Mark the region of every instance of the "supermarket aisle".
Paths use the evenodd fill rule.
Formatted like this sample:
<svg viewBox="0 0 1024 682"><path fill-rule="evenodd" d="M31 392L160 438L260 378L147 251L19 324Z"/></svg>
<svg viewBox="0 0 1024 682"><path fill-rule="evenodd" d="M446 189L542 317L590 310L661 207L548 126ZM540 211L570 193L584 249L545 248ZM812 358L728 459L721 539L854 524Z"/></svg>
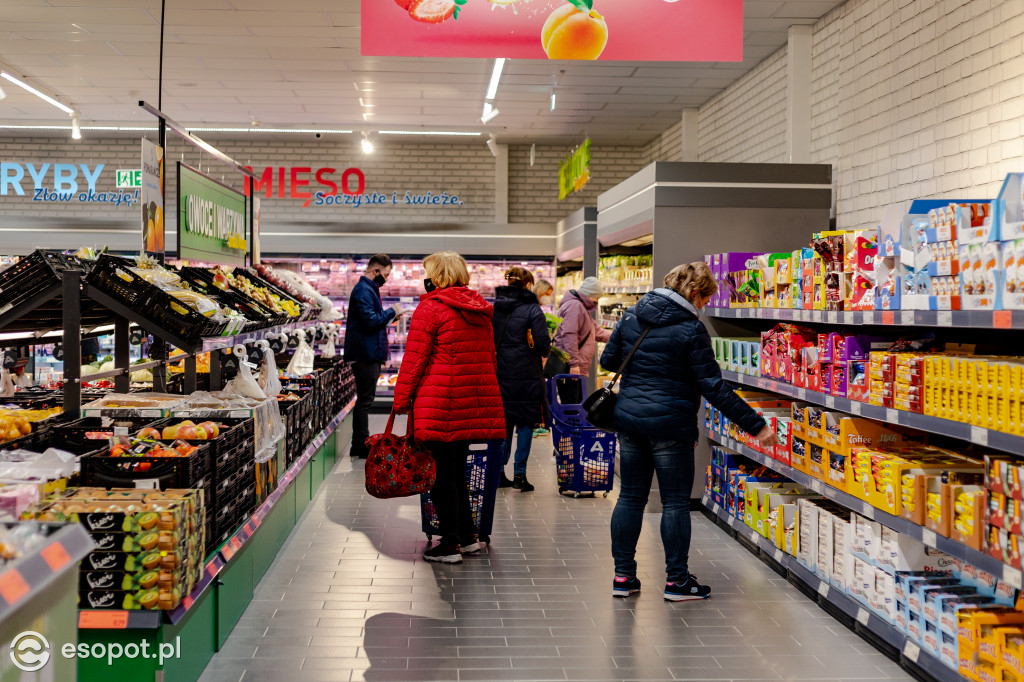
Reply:
<svg viewBox="0 0 1024 682"><path fill-rule="evenodd" d="M611 568L608 529L613 500L560 498L556 495L549 439L537 439L529 471L537 492L499 491L492 549L456 567L425 563L419 558L426 540L420 529L418 498L387 503L370 498L363 490L363 476L347 457L342 459L271 569L226 646L209 665L201 682L353 680L404 681L429 680L844 680L910 679L895 665L827 615L699 514L695 516L693 570L715 590L710 601L667 604L656 589L664 576L655 515L648 517L640 547L641 577L647 592L625 601L610 597ZM383 428L380 417L370 430Z"/></svg>

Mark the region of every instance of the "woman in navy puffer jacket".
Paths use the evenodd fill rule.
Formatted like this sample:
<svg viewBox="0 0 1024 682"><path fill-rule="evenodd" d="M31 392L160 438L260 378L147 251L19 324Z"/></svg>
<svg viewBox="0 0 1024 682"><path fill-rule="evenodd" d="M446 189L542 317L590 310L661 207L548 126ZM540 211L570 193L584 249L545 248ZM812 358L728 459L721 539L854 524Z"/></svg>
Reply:
<svg viewBox="0 0 1024 682"><path fill-rule="evenodd" d="M652 291L626 312L610 338L601 359L602 367L616 372L645 328L651 327L622 376L615 414L615 425L619 435L621 490L611 521L612 551L615 564L613 596L626 596L640 590L635 553L653 475L657 473L662 503L661 533L666 555L667 580L664 599L674 601L709 598L711 588L699 584L687 568L690 539L690 498L694 477L694 446L698 437L697 418L703 396L746 432L754 434L767 446L776 443L775 434L760 416L734 393L721 376L707 332L697 313L717 291L717 283L706 263L695 263L677 266L665 278L665 287Z"/></svg>

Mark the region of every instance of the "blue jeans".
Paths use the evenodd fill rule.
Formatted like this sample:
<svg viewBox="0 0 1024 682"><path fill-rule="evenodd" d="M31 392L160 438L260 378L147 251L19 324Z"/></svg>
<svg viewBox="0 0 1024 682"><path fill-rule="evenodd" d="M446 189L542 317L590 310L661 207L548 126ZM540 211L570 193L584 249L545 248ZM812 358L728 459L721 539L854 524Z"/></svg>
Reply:
<svg viewBox="0 0 1024 682"><path fill-rule="evenodd" d="M516 447L514 469L514 475L526 475L527 463L531 448L533 435L533 426L507 426L506 435L503 445L503 464L506 465L511 457L513 430L517 431Z"/></svg>
<svg viewBox="0 0 1024 682"><path fill-rule="evenodd" d="M653 474L657 474L663 508L660 529L666 556L667 582L684 582L688 576L688 554L691 536L690 499L694 476L694 459L693 444L680 441L658 441L640 433L619 432L621 489L611 520L612 552L616 575L637 577L636 547L641 531L644 511L650 492Z"/></svg>

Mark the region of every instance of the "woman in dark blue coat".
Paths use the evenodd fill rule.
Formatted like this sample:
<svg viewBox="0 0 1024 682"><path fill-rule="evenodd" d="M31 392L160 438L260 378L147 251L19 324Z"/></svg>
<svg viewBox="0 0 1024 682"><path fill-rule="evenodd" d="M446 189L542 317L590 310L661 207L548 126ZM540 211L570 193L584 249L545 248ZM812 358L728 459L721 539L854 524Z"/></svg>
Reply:
<svg viewBox="0 0 1024 682"><path fill-rule="evenodd" d="M546 320L537 298L531 291L534 280L532 273L515 265L506 272L507 286L497 287L492 321L497 357L497 376L502 396L507 430L504 446L504 464L508 463L511 455L514 430L518 432L514 468L514 479L510 481L502 470L501 487L515 487L524 492L531 492L535 487L526 480L526 471L534 427L543 422L545 389L541 360L549 353L550 341Z"/></svg>
<svg viewBox="0 0 1024 682"><path fill-rule="evenodd" d="M622 375L614 422L619 436L621 491L611 519L612 552L615 564L613 596L627 596L640 590L635 553L653 475L657 474L662 503L661 534L666 554L667 580L663 598L672 602L710 597L710 587L699 584L687 568L690 539L690 499L694 476L694 447L699 435L697 423L702 395L747 433L755 434L765 446L777 442L774 430L723 381L707 331L697 313L719 289L706 263L695 263L677 266L664 278L665 288L655 289L627 311L611 335L601 359L602 367L616 372L645 328L650 328Z"/></svg>

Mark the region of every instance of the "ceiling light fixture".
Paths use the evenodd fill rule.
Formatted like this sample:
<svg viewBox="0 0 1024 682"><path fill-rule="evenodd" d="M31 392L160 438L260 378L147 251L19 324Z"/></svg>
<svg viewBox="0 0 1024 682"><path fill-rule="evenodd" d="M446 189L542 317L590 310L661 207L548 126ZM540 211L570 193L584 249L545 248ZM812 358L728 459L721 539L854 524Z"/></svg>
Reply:
<svg viewBox="0 0 1024 682"><path fill-rule="evenodd" d="M553 89L550 96L550 111L555 111L556 107L556 94Z"/></svg>
<svg viewBox="0 0 1024 682"><path fill-rule="evenodd" d="M364 130L363 135L361 142L361 145L363 153L368 155L374 153L374 146L369 138L369 133Z"/></svg>
<svg viewBox="0 0 1024 682"><path fill-rule="evenodd" d="M333 129L335 130L321 129L299 129L277 128L266 128L262 127L256 128L224 127L194 127L186 126L187 130L193 132L233 132L256 133L287 133L308 134L312 133L329 134L351 134L353 130Z"/></svg>
<svg viewBox="0 0 1024 682"><path fill-rule="evenodd" d="M497 157L498 155L498 146L495 137L492 133L486 143L486 144L492 155L492 156Z"/></svg>
<svg viewBox="0 0 1024 682"><path fill-rule="evenodd" d="M73 112L70 116L71 117L72 127L71 138L75 140L80 140L82 137L81 130L79 124L79 118L77 112Z"/></svg>
<svg viewBox="0 0 1024 682"><path fill-rule="evenodd" d="M497 58L495 61L489 85L487 91L485 99L493 101L496 97L497 90L502 72L506 59L504 58Z"/></svg>
<svg viewBox="0 0 1024 682"><path fill-rule="evenodd" d="M73 113L73 109L65 105L53 98L45 94L16 77L3 70L0 74L1 77L33 94L61 110L70 115Z"/></svg>
<svg viewBox="0 0 1024 682"><path fill-rule="evenodd" d="M437 136L481 136L485 133L478 132L458 131L444 131L422 130L380 130L377 135L414 135Z"/></svg>
<svg viewBox="0 0 1024 682"><path fill-rule="evenodd" d="M483 111L480 121L485 124L486 124L495 118L499 114L499 110L493 106L491 102L485 102L483 106Z"/></svg>
<svg viewBox="0 0 1024 682"><path fill-rule="evenodd" d="M530 167L534 166L535 162L536 150L536 146L534 142L531 146L529 160Z"/></svg>
<svg viewBox="0 0 1024 682"><path fill-rule="evenodd" d="M1 100L5 99L7 95L6 94L6 93L1 86L0 89L0 100Z"/></svg>

